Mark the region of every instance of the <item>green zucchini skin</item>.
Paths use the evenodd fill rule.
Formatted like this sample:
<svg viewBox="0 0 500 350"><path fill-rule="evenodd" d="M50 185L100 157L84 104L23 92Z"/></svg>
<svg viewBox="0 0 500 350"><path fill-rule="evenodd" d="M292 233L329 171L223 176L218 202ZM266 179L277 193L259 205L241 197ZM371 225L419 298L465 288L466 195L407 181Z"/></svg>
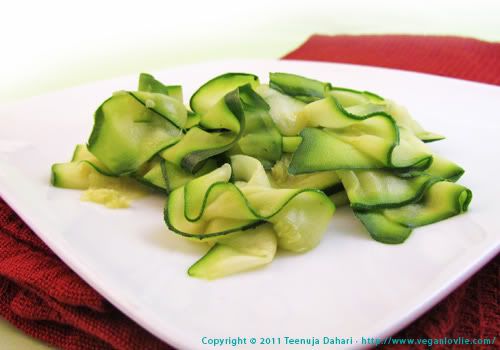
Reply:
<svg viewBox="0 0 500 350"><path fill-rule="evenodd" d="M335 209L334 205L323 192L313 189L276 189L272 188L264 169L258 160L249 156L238 155L231 157L233 167L227 164L203 176L193 180L170 194L165 210L165 221L170 230L184 236L201 240L222 236L254 227L264 222L272 223L281 248L297 252L308 250L318 244ZM232 173L236 184L230 183Z"/></svg>
<svg viewBox="0 0 500 350"><path fill-rule="evenodd" d="M255 90L266 102L269 106L269 113L280 133L284 136L295 136L299 134L300 130L297 124L297 118L299 113L305 106L307 104L292 97L282 93L266 85L263 84L258 86Z"/></svg>
<svg viewBox="0 0 500 350"><path fill-rule="evenodd" d="M384 98L374 93L367 91L362 91L341 87L327 86L327 93L335 97L344 108L352 107L357 105L372 104L380 105L384 105L385 101Z"/></svg>
<svg viewBox="0 0 500 350"><path fill-rule="evenodd" d="M287 73L276 72L269 74L269 86L274 89L285 94L307 103L318 100L324 97L324 93L329 84L316 80L304 77L299 75Z"/></svg>
<svg viewBox="0 0 500 350"><path fill-rule="evenodd" d="M189 276L211 280L237 273L254 269L269 264L273 259L277 250L277 240L275 232L270 224L263 224L254 228L232 234L217 241L204 256L189 268L188 273Z"/></svg>
<svg viewBox="0 0 500 350"><path fill-rule="evenodd" d="M294 153L297 149L302 141L302 138L299 136L283 136L282 140L282 144L283 152L288 153Z"/></svg>
<svg viewBox="0 0 500 350"><path fill-rule="evenodd" d="M424 195L419 201L396 208L391 208L372 210L354 210L355 215L359 218L370 234L374 239L383 243L394 244L403 243L411 233L412 229L418 227L434 223L440 221L467 211L469 205L472 199L472 192L463 186L447 181L441 181L434 184L426 191Z"/></svg>
<svg viewBox="0 0 500 350"><path fill-rule="evenodd" d="M430 186L443 179L425 174L407 178L400 177L387 170L343 170L337 172L347 193L352 208L360 210L383 208L393 208L402 206L420 200Z"/></svg>
<svg viewBox="0 0 500 350"><path fill-rule="evenodd" d="M141 73L139 77L138 90L139 91L159 93L169 96L175 99L182 104L183 102L183 95L182 86L178 85L165 85L159 81L154 78L151 74L145 73Z"/></svg>
<svg viewBox="0 0 500 350"><path fill-rule="evenodd" d="M184 105L176 99L166 95L159 93L137 91L128 93L135 98L147 108L162 116L180 129L184 129L187 122L187 111ZM145 122L149 120L139 120Z"/></svg>
<svg viewBox="0 0 500 350"><path fill-rule="evenodd" d="M411 177L418 176L422 174L426 174L435 177L441 178L449 181L456 182L465 173L464 169L455 163L437 154L433 154L433 160L429 167L422 169L415 169L409 171L405 170L401 172L395 172L398 176L406 178Z"/></svg>
<svg viewBox="0 0 500 350"><path fill-rule="evenodd" d="M98 175L113 177L109 170L91 153L89 151L86 145L78 144L75 148L70 162L66 163L57 163L52 165L51 170L51 184L56 187L72 189L78 189L83 190L89 188L89 177L91 173L96 173Z"/></svg>
<svg viewBox="0 0 500 350"><path fill-rule="evenodd" d="M87 145L89 151L93 154L115 175L131 174L137 170L157 153L163 149L179 141L182 136L181 130L171 121L153 110L148 108L130 93L124 92L113 95L96 110L94 126Z"/></svg>
<svg viewBox="0 0 500 350"><path fill-rule="evenodd" d="M161 157L170 162L181 167L187 171L193 173L197 171L205 160L214 156L221 154L231 148L238 140L241 136L245 126L244 111L240 99L240 89L237 88L224 96L206 113L201 116L199 125L189 129L180 142L160 153Z"/></svg>
<svg viewBox="0 0 500 350"><path fill-rule="evenodd" d="M268 173L268 176L271 183L272 187L277 188L302 189L316 189L323 190L327 196L328 195L333 194L332 190L339 186L342 187L341 181L336 171L320 171L307 174L295 175L289 174L288 170L290 162L290 155L284 155L272 168Z"/></svg>
<svg viewBox="0 0 500 350"><path fill-rule="evenodd" d="M278 248L297 253L313 249L320 241L337 207L349 204L372 238L382 243L397 244L406 241L414 228L440 221L466 211L472 199L472 191L455 183L465 172L460 166L433 152L425 143L444 139L441 135L425 130L405 108L374 93L333 86L329 83L293 74L277 72L269 74L269 85L261 84L257 76L246 73L227 73L209 80L192 95L189 110L183 105L182 86L165 85L149 74L141 73L137 91L119 91L101 104L94 114L94 126L87 145L77 145L70 162L54 164L51 169L51 183L57 187L80 189L109 184L118 191L127 186L138 185L129 179L136 180L168 195L164 210L165 224L171 231L194 241L210 243L211 247L205 255L189 268L188 276L210 280L265 266L272 261Z"/></svg>
<svg viewBox="0 0 500 350"><path fill-rule="evenodd" d="M432 161L432 156L424 144L409 131L403 128L399 128L393 118L385 112L378 112L354 114L343 108L333 96L327 96L323 99L312 103L305 107L302 116L307 127L301 132L302 142L293 156L289 171L293 174L298 174L326 170L357 169L400 168L427 168Z"/></svg>
<svg viewBox="0 0 500 350"><path fill-rule="evenodd" d="M185 127L185 129L189 129L193 127L198 125L200 123L201 117L200 115L194 112L188 110L187 119Z"/></svg>
<svg viewBox="0 0 500 350"><path fill-rule="evenodd" d="M72 157L71 162L85 162L92 167L98 172L103 175L110 176L114 176L110 170L98 159L90 152L85 144L78 144L75 148Z"/></svg>
<svg viewBox="0 0 500 350"><path fill-rule="evenodd" d="M256 75L245 73L226 73L210 80L201 86L192 96L190 100L190 106L193 111L199 114L204 114L222 98L227 94L241 86L249 84L253 87L257 86L259 84L259 80Z"/></svg>
<svg viewBox="0 0 500 350"><path fill-rule="evenodd" d="M293 74L285 73L270 73L270 87L286 95L307 103L313 102L323 98L328 95L333 96L344 109L355 108L351 111L354 115L356 110L360 107L365 110L371 110L371 113L378 112L384 112L390 114L396 121L401 126L411 129L415 135L425 142L432 142L443 139L445 136L426 131L413 119L405 108L372 92L366 91L362 91L341 87L336 87L324 82Z"/></svg>
<svg viewBox="0 0 500 350"><path fill-rule="evenodd" d="M247 155L258 159L264 164L269 164L269 167L281 158L283 152L282 147L282 137L279 131L269 113L270 107L263 98L248 85L239 88L245 122L243 132L240 138L232 148L228 152L229 155L240 154Z"/></svg>
<svg viewBox="0 0 500 350"><path fill-rule="evenodd" d="M88 174L93 170L95 171L89 163L83 162L72 162L68 163L57 163L52 165L51 170L51 184L56 187L72 189L87 189L89 186Z"/></svg>
<svg viewBox="0 0 500 350"><path fill-rule="evenodd" d="M161 153L162 157L190 172L196 172L205 160L228 151L228 154L246 154L257 158L264 162L272 164L282 156L282 138L269 114L269 106L252 88L250 84L238 87L224 96L204 114L200 118L199 125L190 129L179 143Z"/></svg>

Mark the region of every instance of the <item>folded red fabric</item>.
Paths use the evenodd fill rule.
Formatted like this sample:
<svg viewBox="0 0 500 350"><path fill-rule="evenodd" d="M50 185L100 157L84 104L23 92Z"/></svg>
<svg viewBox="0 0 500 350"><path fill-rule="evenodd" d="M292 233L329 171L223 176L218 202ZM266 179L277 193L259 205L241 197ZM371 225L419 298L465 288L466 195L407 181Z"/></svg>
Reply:
<svg viewBox="0 0 500 350"><path fill-rule="evenodd" d="M357 64L393 68L433 74L486 83L500 85L500 43L492 43L474 39L449 36L420 36L398 35L373 35L355 36L347 35L331 36L315 35L298 48L283 58L287 59L308 60Z"/></svg>
<svg viewBox="0 0 500 350"><path fill-rule="evenodd" d="M168 349L171 348L140 327L111 305L71 270L56 256L47 247L0 198L0 315L28 334L62 349L74 350L101 349Z"/></svg>
<svg viewBox="0 0 500 350"><path fill-rule="evenodd" d="M0 198L0 315L25 332L59 348L72 350L101 349L166 349L171 348L141 328L115 308L83 281L59 259L45 245ZM449 76L500 85L500 45L475 40L452 37L403 36L313 36L299 48L287 55L285 59L296 59L354 63L396 68ZM475 338L499 336L500 320L498 308L500 277L500 259L497 258L430 311L396 336L416 338L466 337ZM391 346L387 349L410 349L406 347ZM411 349L425 349L422 345ZM445 349L459 349L446 345Z"/></svg>

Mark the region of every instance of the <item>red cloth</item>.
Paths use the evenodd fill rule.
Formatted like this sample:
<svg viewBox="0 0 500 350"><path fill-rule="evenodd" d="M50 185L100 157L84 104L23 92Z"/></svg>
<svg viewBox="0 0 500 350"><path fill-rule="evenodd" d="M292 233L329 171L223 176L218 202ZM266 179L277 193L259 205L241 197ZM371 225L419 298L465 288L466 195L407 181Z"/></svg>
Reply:
<svg viewBox="0 0 500 350"><path fill-rule="evenodd" d="M169 347L134 323L112 306L76 275L49 250L5 203L0 198L0 315L25 332L59 348L72 350L101 349L168 349ZM451 37L400 36L314 36L303 45L284 58L353 63L397 68L443 75L500 85L500 45L476 40ZM421 318L399 333L395 337L429 338L452 337L466 337L475 338L499 336L500 318L498 310L500 272L500 259L497 257L473 277ZM408 346L391 346L386 349L410 349ZM495 347L479 347L474 349L492 349ZM426 348L413 346L411 349L422 349ZM459 348L446 346L446 350Z"/></svg>
<svg viewBox="0 0 500 350"><path fill-rule="evenodd" d="M314 35L306 43L284 57L286 59L309 60L348 63L393 68L427 73L493 84L500 85L500 43L492 43L474 39L446 36L375 35L357 36L344 35L336 36L328 36Z"/></svg>

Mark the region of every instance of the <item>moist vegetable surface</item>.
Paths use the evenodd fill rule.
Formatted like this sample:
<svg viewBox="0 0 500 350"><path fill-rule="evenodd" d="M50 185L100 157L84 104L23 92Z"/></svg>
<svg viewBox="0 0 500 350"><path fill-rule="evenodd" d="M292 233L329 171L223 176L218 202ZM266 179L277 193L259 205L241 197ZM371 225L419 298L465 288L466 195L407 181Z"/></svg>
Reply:
<svg viewBox="0 0 500 350"><path fill-rule="evenodd" d="M117 91L98 107L94 116L94 126L86 145L77 144L70 162L53 164L51 182L56 187L84 190L82 200L93 201L114 208L127 207L131 201L153 191L167 194L163 218L170 231L187 239L209 245L209 251L188 269L189 276L213 279L263 266L272 261L278 249L299 253L309 251L319 244L338 206L349 205L374 240L390 244L404 243L414 228L442 220L466 211L472 197L471 191L456 182L465 171L458 165L433 151L427 143L444 139L442 135L425 130L403 106L371 92L336 87L329 83L288 73L270 73L268 85L261 83L256 75L245 73L228 73L215 77L200 87L191 97L188 105L184 104L182 86L166 85L144 72L139 78L138 91Z"/></svg>

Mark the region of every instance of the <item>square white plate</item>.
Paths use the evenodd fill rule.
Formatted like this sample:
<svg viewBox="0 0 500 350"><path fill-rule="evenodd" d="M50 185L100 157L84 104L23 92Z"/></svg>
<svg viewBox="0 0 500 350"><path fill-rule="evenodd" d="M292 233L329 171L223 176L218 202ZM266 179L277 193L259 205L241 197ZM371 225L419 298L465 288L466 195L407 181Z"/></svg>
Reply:
<svg viewBox="0 0 500 350"><path fill-rule="evenodd" d="M167 230L162 219L163 197L153 196L135 202L130 209L114 210L79 201L80 192L54 188L49 185L50 165L55 162L69 161L74 144L86 142L93 123L93 113L97 106L115 90L136 89L137 76L99 82L21 101L0 107L0 194L44 241L79 275L131 318L168 343L183 349L211 348L201 343L202 337L353 337L355 343L363 337L383 337L402 328L440 300L497 253L500 247L500 225L497 217L500 212L500 188L497 177L500 172L500 122L496 104L500 99L500 87L395 70L340 64L285 61L252 61L215 62L181 67L154 73L162 82L183 84L186 97L207 79L226 71L246 71L256 73L266 82L268 71L292 72L331 82L335 85L372 91L400 102L428 129L446 135L446 140L431 144L434 150L464 166L466 173L459 182L472 189L474 198L467 214L415 230L405 244L392 246L374 242L347 208L338 210L320 246L304 255L279 254L271 265L262 269L210 282L187 277L186 269L203 254L206 248L178 237ZM262 348L250 345L239 348ZM295 345L294 349L309 348Z"/></svg>

